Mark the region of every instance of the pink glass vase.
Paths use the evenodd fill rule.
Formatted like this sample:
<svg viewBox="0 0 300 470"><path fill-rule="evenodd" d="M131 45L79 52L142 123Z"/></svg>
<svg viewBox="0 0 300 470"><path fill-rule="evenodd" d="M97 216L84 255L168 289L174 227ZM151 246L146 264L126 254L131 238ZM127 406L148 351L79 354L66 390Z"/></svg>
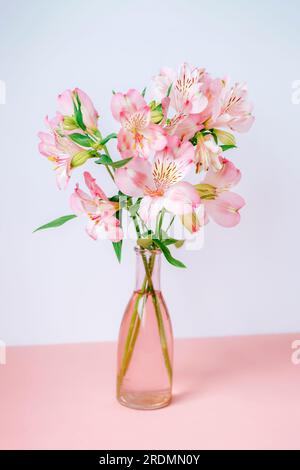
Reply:
<svg viewBox="0 0 300 470"><path fill-rule="evenodd" d="M170 403L172 395L173 343L173 336L170 318L160 287L161 252L157 250L150 251L136 248L136 286L124 314L120 328L118 349L117 399L123 405L137 409L155 409L163 407Z"/></svg>

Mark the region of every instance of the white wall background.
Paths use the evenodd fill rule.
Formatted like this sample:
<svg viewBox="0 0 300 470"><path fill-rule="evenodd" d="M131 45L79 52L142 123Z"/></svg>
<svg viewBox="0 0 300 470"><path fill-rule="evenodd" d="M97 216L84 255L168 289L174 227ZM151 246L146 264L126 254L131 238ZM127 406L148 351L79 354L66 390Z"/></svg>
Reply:
<svg viewBox="0 0 300 470"><path fill-rule="evenodd" d="M7 89L6 104L0 106L1 277L0 284L0 338L8 344L56 343L107 340L116 338L120 321L134 281L134 255L129 242L120 268L108 242L92 242L84 232L84 220L70 222L60 229L31 234L34 227L70 212L67 200L77 179L75 174L67 193L57 191L51 166L37 151L37 132L42 129L45 114L54 115L57 94L67 88L79 86L91 96L100 111L104 133L118 129L109 112L111 89L126 91L130 87L142 89L163 64L177 67L183 60L206 68L215 75L230 74L233 80L247 80L255 107L256 123L250 133L238 136L239 149L232 157L244 174L238 190L248 200L237 229L224 229L212 224L207 227L204 250L197 252L181 252L181 258L189 266L187 271L163 265L163 286L177 337L300 331L299 302L299 213L300 157L299 151L300 105L292 104L292 81L300 79L299 32L300 1L255 0L217 0L213 2L190 0L145 1L48 0L0 1L0 80L5 80ZM100 182L109 191L107 176L101 172Z"/></svg>

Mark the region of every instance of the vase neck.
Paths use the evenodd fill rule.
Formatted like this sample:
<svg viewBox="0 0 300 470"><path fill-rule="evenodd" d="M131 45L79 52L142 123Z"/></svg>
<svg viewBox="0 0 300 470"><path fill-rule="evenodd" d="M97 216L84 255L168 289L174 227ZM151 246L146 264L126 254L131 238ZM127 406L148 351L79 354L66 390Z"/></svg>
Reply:
<svg viewBox="0 0 300 470"><path fill-rule="evenodd" d="M160 283L161 261L161 252L157 250L150 251L137 248L135 249L136 255L136 291L141 291L145 290L145 287L151 288L151 282L155 291L160 291ZM149 275L150 277L150 284L149 281Z"/></svg>

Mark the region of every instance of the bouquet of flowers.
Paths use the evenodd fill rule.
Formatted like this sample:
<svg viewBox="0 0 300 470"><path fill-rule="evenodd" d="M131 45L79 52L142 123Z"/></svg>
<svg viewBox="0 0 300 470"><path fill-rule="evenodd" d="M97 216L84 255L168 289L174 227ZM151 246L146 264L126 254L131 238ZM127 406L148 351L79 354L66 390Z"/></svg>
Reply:
<svg viewBox="0 0 300 470"><path fill-rule="evenodd" d="M157 317L162 348L166 367L171 381L171 363L166 346L166 336L152 275L156 253L162 253L168 262L178 267L186 266L172 255L170 246L181 246L184 240L172 237L171 231L173 223L179 223L187 233L197 234L210 219L224 227L234 227L240 220L239 210L244 206L243 198L231 190L240 181L241 173L225 154L236 147L236 141L232 131L243 132L250 128L254 120L251 106L247 100L247 85L238 83L232 85L227 78L214 78L202 68L191 68L185 62L177 72L165 67L153 78L149 91L151 101L146 101L146 88L141 92L133 88L124 93L112 91L111 112L119 127L118 132L103 136L98 125L99 115L88 95L80 89L67 90L58 96L58 111L53 119L46 118L47 132L40 132L39 152L53 162L58 189L65 189L74 173L91 161L95 163L99 177L104 170L114 182L116 189L114 194L108 196L89 171L85 171L84 176L87 192L77 183L69 201L73 214L62 216L36 230L57 227L80 215L87 219L86 232L92 239L107 238L112 242L117 258L121 260L122 242L126 234L124 220L125 213L132 222L145 269L145 279L140 289L138 303L145 293L150 293ZM132 328L127 335L127 345L122 353L119 375L119 387L126 373L134 345L132 341L138 315L132 316ZM185 179L192 170L200 177L194 185ZM110 147L115 140L118 147L111 152Z"/></svg>

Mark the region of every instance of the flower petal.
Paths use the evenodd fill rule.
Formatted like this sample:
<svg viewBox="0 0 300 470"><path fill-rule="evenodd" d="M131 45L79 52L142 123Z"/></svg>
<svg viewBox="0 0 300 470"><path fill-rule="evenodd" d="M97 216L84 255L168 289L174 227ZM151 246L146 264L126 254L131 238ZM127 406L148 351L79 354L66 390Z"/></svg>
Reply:
<svg viewBox="0 0 300 470"><path fill-rule="evenodd" d="M155 190L154 182L152 176L151 169L151 165L148 161L138 158L134 158L125 166L116 170L114 177L115 177L115 182L118 187L123 193L133 197L138 197L143 196L146 189Z"/></svg>
<svg viewBox="0 0 300 470"><path fill-rule="evenodd" d="M74 192L71 196L70 201L71 207L77 215L78 214L84 213L89 214L98 214L98 207L96 203L93 198L92 198L86 193L80 189L78 183L75 188Z"/></svg>
<svg viewBox="0 0 300 470"><path fill-rule="evenodd" d="M174 81L176 78L176 72L171 69L167 67L165 67L160 70L159 74L154 77L152 83L151 90L153 97L159 101L160 101L165 97L166 97L170 86Z"/></svg>
<svg viewBox="0 0 300 470"><path fill-rule="evenodd" d="M71 116L74 114L74 110L73 99L72 91L68 89L69 90L66 90L62 93L58 95L58 108L62 115Z"/></svg>
<svg viewBox="0 0 300 470"><path fill-rule="evenodd" d="M239 195L235 193L231 192L224 192L219 195L215 200L205 200L204 203L207 214L218 224L224 227L232 227L238 224L240 220L240 215L238 211L245 205L244 199Z"/></svg>
<svg viewBox="0 0 300 470"><path fill-rule="evenodd" d="M123 158L138 157L138 152L136 148L135 143L133 136L133 134L129 132L127 132L122 128L121 128L118 134L118 142L117 146L118 150Z"/></svg>
<svg viewBox="0 0 300 470"><path fill-rule="evenodd" d="M159 125L151 124L143 131L143 135L148 141L149 147L153 150L158 151L162 150L166 145L167 143L167 139Z"/></svg>
<svg viewBox="0 0 300 470"><path fill-rule="evenodd" d="M47 157L58 154L57 153L57 149L55 139L53 135L48 133L42 132L38 132L38 136L41 140L39 144L39 152L43 155Z"/></svg>
<svg viewBox="0 0 300 470"><path fill-rule="evenodd" d="M117 93L112 96L111 105L111 111L113 116L116 120L120 122L122 115L134 113L148 106L145 100L142 96L138 91L134 89L130 89L126 94L121 93Z"/></svg>
<svg viewBox="0 0 300 470"><path fill-rule="evenodd" d="M115 217L111 217L109 218L105 218L103 222L104 228L108 238L113 242L116 242L120 241L123 237L123 233L119 220Z"/></svg>
<svg viewBox="0 0 300 470"><path fill-rule="evenodd" d="M175 128L173 132L180 140L185 141L189 140L190 139L194 136L196 132L200 131L204 127L202 123L200 122L198 113L197 114L187 116L183 119L179 120L178 124Z"/></svg>
<svg viewBox="0 0 300 470"><path fill-rule="evenodd" d="M86 171L85 173L84 171L84 176L85 182L91 193L93 197L99 197L100 199L107 200L107 197L102 189L97 185L96 180L96 179L92 177L90 173Z"/></svg>
<svg viewBox="0 0 300 470"><path fill-rule="evenodd" d="M117 242L121 240L123 236L122 228L120 227L120 223L116 217L112 216L113 217L108 217L102 220L98 218L89 220L86 229L87 232L90 237L95 240L100 239L109 239L113 242Z"/></svg>
<svg viewBox="0 0 300 470"><path fill-rule="evenodd" d="M164 203L164 198L159 196L155 197L145 196L142 200L140 204L139 211L139 213L141 217L146 224L150 224L153 220L155 220L158 214L163 207Z"/></svg>
<svg viewBox="0 0 300 470"><path fill-rule="evenodd" d="M171 186L166 192L164 198L164 207L170 212L177 215L181 215L193 212L193 209L199 205L201 201L197 191L196 190L193 185L187 182L180 182Z"/></svg>
<svg viewBox="0 0 300 470"><path fill-rule="evenodd" d="M158 187L164 187L165 189L183 179L193 165L194 161L194 146L189 142L180 142L177 136L167 136L167 146L161 151L156 153L155 156L152 169L153 177Z"/></svg>
<svg viewBox="0 0 300 470"><path fill-rule="evenodd" d="M241 178L241 174L240 170L235 167L233 163L228 160L224 158L220 158L220 160L222 167L220 171L216 172L211 168L210 168L205 177L203 181L204 184L209 184L217 188L227 189L235 185L239 182Z"/></svg>
<svg viewBox="0 0 300 470"><path fill-rule="evenodd" d="M81 109L83 117L84 124L89 128L92 129L96 129L97 127L97 121L99 116L97 111L94 106L92 101L88 95L85 92L78 88L75 88L72 94L77 93L81 103Z"/></svg>
<svg viewBox="0 0 300 470"><path fill-rule="evenodd" d="M57 185L58 189L62 190L66 189L67 186L70 179L71 170L70 168L70 164L71 163L66 160L60 164L55 168L56 180Z"/></svg>

